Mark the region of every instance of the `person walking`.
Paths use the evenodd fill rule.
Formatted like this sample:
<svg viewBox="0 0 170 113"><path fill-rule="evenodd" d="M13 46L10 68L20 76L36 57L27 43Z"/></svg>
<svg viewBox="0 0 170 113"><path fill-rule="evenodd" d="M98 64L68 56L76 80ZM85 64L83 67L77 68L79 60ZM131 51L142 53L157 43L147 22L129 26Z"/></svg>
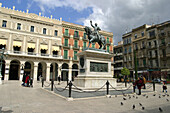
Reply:
<svg viewBox="0 0 170 113"><path fill-rule="evenodd" d="M143 82L142 77L138 77L138 79L135 83L134 85L137 86L137 87L139 91L138 95L141 95L141 87L143 86Z"/></svg>
<svg viewBox="0 0 170 113"><path fill-rule="evenodd" d="M60 85L60 80L61 82L60 74L58 77L58 83L59 81L58 85Z"/></svg>
<svg viewBox="0 0 170 113"><path fill-rule="evenodd" d="M29 74L26 78L25 82L25 86L28 87L29 85Z"/></svg>
<svg viewBox="0 0 170 113"><path fill-rule="evenodd" d="M164 81L163 83L163 87L162 85L163 91L164 93L164 90L167 94L167 87Z"/></svg>
<svg viewBox="0 0 170 113"><path fill-rule="evenodd" d="M23 75L22 83L23 81L22 85L24 86L25 82L27 76L26 73Z"/></svg>

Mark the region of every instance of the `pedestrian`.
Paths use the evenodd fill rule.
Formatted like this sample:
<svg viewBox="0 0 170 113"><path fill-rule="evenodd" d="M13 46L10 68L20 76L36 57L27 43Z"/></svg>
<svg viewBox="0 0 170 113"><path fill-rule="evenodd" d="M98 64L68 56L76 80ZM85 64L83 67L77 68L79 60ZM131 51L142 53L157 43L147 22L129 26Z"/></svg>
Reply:
<svg viewBox="0 0 170 113"><path fill-rule="evenodd" d="M25 82L25 86L28 87L29 85L29 74L26 78Z"/></svg>
<svg viewBox="0 0 170 113"><path fill-rule="evenodd" d="M163 88L162 86L163 90L164 93L164 90L167 94L167 87L164 81L163 83Z"/></svg>
<svg viewBox="0 0 170 113"><path fill-rule="evenodd" d="M141 77L143 78L143 84L144 88L142 89L146 89L146 84L145 86L146 82L147 82L145 77Z"/></svg>
<svg viewBox="0 0 170 113"><path fill-rule="evenodd" d="M33 87L33 78L31 76L30 81L30 87Z"/></svg>
<svg viewBox="0 0 170 113"><path fill-rule="evenodd" d="M24 86L25 82L27 76L26 73L23 75L22 83L23 81L22 85Z"/></svg>
<svg viewBox="0 0 170 113"><path fill-rule="evenodd" d="M58 77L58 83L59 81L58 85L60 85L60 80L61 82L60 74Z"/></svg>
<svg viewBox="0 0 170 113"><path fill-rule="evenodd" d="M139 91L138 95L141 95L141 87L143 86L143 82L142 77L138 77L138 79L135 83L134 85L137 86L137 87Z"/></svg>

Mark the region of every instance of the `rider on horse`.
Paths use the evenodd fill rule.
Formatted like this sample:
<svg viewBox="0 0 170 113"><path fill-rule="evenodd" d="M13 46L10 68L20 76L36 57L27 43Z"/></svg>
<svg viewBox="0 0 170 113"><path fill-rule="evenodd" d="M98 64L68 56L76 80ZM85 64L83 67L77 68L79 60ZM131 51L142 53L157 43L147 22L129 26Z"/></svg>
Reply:
<svg viewBox="0 0 170 113"><path fill-rule="evenodd" d="M92 21L90 21L91 26L94 28L94 32L93 30L94 36L96 36L100 41L101 39L99 38L101 38L99 34L99 30L101 30L97 25L97 24L96 22L94 27L92 24Z"/></svg>

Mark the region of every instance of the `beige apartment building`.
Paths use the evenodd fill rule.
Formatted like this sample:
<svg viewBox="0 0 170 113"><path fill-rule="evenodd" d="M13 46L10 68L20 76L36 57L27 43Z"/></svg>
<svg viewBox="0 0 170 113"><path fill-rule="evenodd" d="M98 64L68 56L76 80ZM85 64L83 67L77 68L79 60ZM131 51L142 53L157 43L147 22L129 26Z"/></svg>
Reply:
<svg viewBox="0 0 170 113"><path fill-rule="evenodd" d="M134 75L134 68L135 64L134 59L135 53L136 55L137 63L138 75L142 75L143 72L148 72L150 73L154 71L165 71L168 73L168 77L170 77L170 68L169 59L170 45L169 47L170 38L168 34L170 30L170 24L168 20L167 22L165 22L160 24L149 26L151 25L146 25L146 24L136 28L132 29L132 31L123 35L122 38L124 43L123 43L124 67L126 67L131 71L133 71L133 73L130 73Z"/></svg>
<svg viewBox="0 0 170 113"><path fill-rule="evenodd" d="M29 9L25 12L16 10L14 5L12 9L3 7L0 2L0 52L4 48L6 53L8 53L8 57L3 60L2 72L3 80L22 80L23 74L30 75L35 81L39 80L40 75L43 78L48 81L52 78L56 80L58 76L61 76L62 80L73 80L77 76L78 72L78 58L76 57L76 53L80 52L88 45L88 40L85 34L84 30L84 26L62 21L62 18L58 19L54 19L52 14L50 18L42 16L40 12L38 16L37 14L29 13ZM106 32L101 30L101 34L103 34L108 41L107 46L107 51L112 53L113 49L113 33ZM98 48L98 44L93 44L91 47Z"/></svg>

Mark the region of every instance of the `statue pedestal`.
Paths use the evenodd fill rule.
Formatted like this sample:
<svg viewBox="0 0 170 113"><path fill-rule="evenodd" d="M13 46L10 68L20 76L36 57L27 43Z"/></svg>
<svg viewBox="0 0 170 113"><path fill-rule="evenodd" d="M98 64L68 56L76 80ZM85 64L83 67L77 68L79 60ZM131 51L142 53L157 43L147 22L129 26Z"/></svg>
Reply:
<svg viewBox="0 0 170 113"><path fill-rule="evenodd" d="M79 56L79 73L77 78L75 78L74 83L76 86L86 88L99 88L103 86L106 82L108 80L110 84L114 87L116 87L117 81L116 83L116 79L114 79L112 74L111 71L111 59L112 55L107 52L103 51L91 50L85 50L85 51L78 53L77 56Z"/></svg>

